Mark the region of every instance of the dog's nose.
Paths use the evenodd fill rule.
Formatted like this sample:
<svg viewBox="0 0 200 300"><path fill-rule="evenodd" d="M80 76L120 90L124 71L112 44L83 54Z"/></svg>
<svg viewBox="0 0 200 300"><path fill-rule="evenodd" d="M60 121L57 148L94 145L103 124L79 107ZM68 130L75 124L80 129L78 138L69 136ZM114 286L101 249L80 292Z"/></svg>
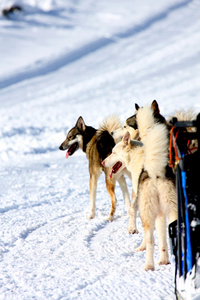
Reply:
<svg viewBox="0 0 200 300"><path fill-rule="evenodd" d="M111 134L113 137L114 132L112 130Z"/></svg>
<svg viewBox="0 0 200 300"><path fill-rule="evenodd" d="M64 150L63 149L62 143L59 148L60 150Z"/></svg>

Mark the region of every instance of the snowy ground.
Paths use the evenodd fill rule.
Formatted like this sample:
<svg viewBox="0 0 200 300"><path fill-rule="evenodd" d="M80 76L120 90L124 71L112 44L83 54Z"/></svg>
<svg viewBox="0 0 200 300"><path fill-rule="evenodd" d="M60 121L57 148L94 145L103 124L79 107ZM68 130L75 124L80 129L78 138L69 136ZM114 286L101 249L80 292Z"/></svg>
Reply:
<svg viewBox="0 0 200 300"><path fill-rule="evenodd" d="M135 0L101 1L25 0L17 2L25 9L22 13L13 15L9 20L0 15L0 183L0 299L174 299L173 277L171 265L157 266L154 272L144 272L145 253L136 253L135 249L142 242L143 232L138 215L139 234L131 236L127 232L128 220L120 189L116 189L118 203L115 219L111 224L106 221L110 206L110 201L105 188L104 177L100 178L97 195L97 209L96 218L91 221L87 217L89 210L89 184L88 163L83 153L78 152L67 160L64 153L57 149L64 139L66 133L75 123L77 118L82 115L87 125L97 127L104 117L113 113L118 114L123 121L134 113L134 102L143 105L155 99L159 102L161 111L166 117L177 109L191 107L200 112L200 59L200 19L199 15L200 1L169 0L161 1ZM2 10L13 1L1 1L0 6ZM158 246L156 238L155 260L158 260ZM129 188L131 193L131 182L127 180Z"/></svg>

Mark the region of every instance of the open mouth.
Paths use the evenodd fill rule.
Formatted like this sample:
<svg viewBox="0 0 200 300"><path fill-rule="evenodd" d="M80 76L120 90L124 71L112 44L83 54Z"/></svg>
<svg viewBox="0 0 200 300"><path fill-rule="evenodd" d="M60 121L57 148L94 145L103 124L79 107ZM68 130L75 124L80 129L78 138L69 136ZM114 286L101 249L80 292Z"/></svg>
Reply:
<svg viewBox="0 0 200 300"><path fill-rule="evenodd" d="M69 147L69 148L66 153L66 158L67 158L72 155L73 155L73 154L77 149L78 151L79 145L77 142L75 143Z"/></svg>
<svg viewBox="0 0 200 300"><path fill-rule="evenodd" d="M112 177L112 175L117 173L120 168L121 168L122 164L119 160L112 168L111 170L110 177L111 179Z"/></svg>

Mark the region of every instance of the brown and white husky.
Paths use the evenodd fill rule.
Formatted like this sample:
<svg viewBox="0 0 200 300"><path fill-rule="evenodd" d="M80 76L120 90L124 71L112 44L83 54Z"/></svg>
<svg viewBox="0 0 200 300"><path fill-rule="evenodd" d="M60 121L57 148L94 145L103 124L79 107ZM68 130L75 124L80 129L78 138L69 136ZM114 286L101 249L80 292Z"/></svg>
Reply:
<svg viewBox="0 0 200 300"><path fill-rule="evenodd" d="M66 138L59 148L61 150L67 150L66 155L67 158L72 155L80 148L84 152L85 152L89 162L89 169L90 179L89 183L90 191L90 207L89 218L95 218L96 203L95 205L96 199L97 183L102 171L104 171L107 191L111 199L111 208L110 213L107 219L109 221L113 221L116 205L117 200L115 194L115 189L116 181L118 181L123 194L127 211L129 212L130 208L130 199L128 190L126 182L123 173L117 174L110 177L111 168L104 168L101 163L111 152L116 142L111 135L111 132L122 126L117 116L112 115L108 117L103 121L98 130L90 126L86 125L82 117L79 117L74 127L68 131ZM124 173L128 173L127 171Z"/></svg>

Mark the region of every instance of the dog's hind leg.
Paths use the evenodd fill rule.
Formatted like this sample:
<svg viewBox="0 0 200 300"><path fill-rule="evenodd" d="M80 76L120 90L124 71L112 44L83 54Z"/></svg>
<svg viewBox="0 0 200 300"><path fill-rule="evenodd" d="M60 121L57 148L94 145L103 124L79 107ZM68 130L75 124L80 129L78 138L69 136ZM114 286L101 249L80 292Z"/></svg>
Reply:
<svg viewBox="0 0 200 300"><path fill-rule="evenodd" d="M144 269L145 271L150 270L154 270L154 237L153 232L154 230L155 229L150 226L144 226L145 235L146 243L146 260Z"/></svg>
<svg viewBox="0 0 200 300"><path fill-rule="evenodd" d="M156 185L154 183L151 178L147 178L143 183L140 183L139 191L138 196L138 202L140 214L144 230L144 234L145 238L143 241L146 242L146 255L145 270L154 270L154 234L153 236L155 225L155 220L159 210L159 199Z"/></svg>
<svg viewBox="0 0 200 300"><path fill-rule="evenodd" d="M157 183L158 188L160 197L160 201L162 208L162 210L165 214L168 220L168 222L169 224L176 220L177 220L177 197L176 188L174 183L172 180L164 179L159 179L157 180L158 184Z"/></svg>
<svg viewBox="0 0 200 300"><path fill-rule="evenodd" d="M131 234L139 233L138 232L136 224L137 210L138 207L137 202L137 198L135 194L134 190L132 190L132 200L130 208L130 214L129 221L128 232Z"/></svg>
<svg viewBox="0 0 200 300"><path fill-rule="evenodd" d="M168 248L167 244L166 231L166 218L164 214L162 213L157 216L155 224L158 237L159 245L159 251L160 255L158 263L160 265L164 265L169 264Z"/></svg>
<svg viewBox="0 0 200 300"><path fill-rule="evenodd" d="M125 202L126 209L129 215L130 213L130 198L128 189L126 181L124 175L123 175L118 178L117 179L118 182L122 191L124 200Z"/></svg>
<svg viewBox="0 0 200 300"><path fill-rule="evenodd" d="M96 173L90 174L90 183L89 181L90 187L90 207L89 218L92 219L95 217L96 203L95 205L96 199L97 183L99 177L101 173L102 172L98 172Z"/></svg>

